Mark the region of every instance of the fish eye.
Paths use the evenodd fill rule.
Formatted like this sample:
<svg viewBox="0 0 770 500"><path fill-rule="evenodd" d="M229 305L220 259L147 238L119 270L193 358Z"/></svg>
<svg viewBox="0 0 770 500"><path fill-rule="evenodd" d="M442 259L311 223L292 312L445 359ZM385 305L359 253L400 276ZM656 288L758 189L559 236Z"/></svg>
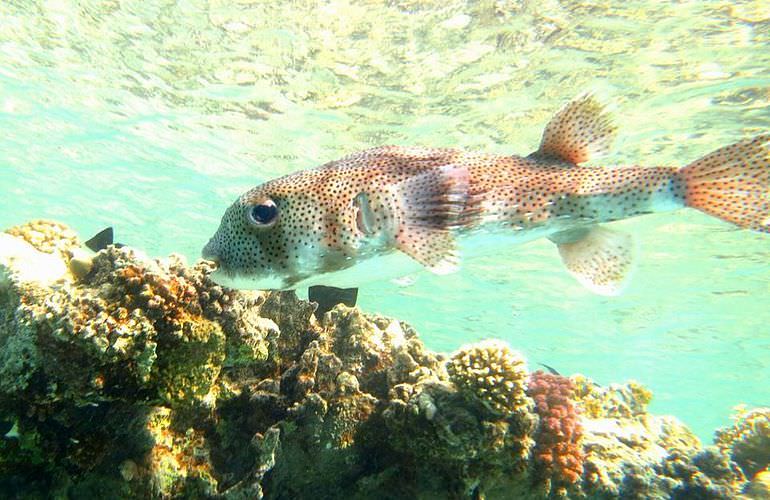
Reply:
<svg viewBox="0 0 770 500"><path fill-rule="evenodd" d="M267 200L262 203L247 207L247 218L251 224L257 227L268 227L272 225L277 218L278 212L278 208L272 200Z"/></svg>

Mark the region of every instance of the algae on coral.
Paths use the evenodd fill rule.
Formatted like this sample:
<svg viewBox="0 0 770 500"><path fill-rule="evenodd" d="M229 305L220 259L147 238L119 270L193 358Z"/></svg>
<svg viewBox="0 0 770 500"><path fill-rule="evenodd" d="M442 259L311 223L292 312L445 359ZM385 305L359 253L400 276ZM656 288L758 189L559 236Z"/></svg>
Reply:
<svg viewBox="0 0 770 500"><path fill-rule="evenodd" d="M67 250L77 241L66 227L53 223L35 224L10 231L21 236L36 228L31 241L52 252L45 254L17 236L2 235L11 250L0 252L0 416L13 424L14 434L0 440L0 495L30 498L45 496L97 497L354 498L545 498L561 495L591 498L734 498L741 490L760 491L767 466L765 412L748 413L734 428L719 433L720 447L706 450L678 420L648 414L649 392L636 383L599 388L584 376L539 382L527 370L523 358L504 344L492 340L464 347L449 357L427 350L407 324L339 305L317 321L313 305L288 292L240 292L222 288L207 279L210 269L204 262L188 267L181 258L151 259L132 249L110 247L95 254L89 272L76 277L66 272ZM61 263L54 277L21 272L42 254Z"/></svg>

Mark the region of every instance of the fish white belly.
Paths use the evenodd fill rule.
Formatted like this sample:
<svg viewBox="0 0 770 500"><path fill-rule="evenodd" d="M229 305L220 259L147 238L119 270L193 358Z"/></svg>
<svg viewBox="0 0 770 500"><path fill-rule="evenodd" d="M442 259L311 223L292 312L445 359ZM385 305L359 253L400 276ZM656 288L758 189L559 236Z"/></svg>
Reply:
<svg viewBox="0 0 770 500"><path fill-rule="evenodd" d="M231 277L216 271L211 276L214 281L221 285L237 289L268 290L294 289L303 290L311 286L322 285L343 288L361 287L368 283L388 281L428 271L416 261L397 249L389 252L363 260L350 267L336 271L318 274L288 285L279 276L267 276L259 278L243 276ZM513 247L551 234L564 228L550 224L536 229L520 230L494 225L468 233L458 235L458 245L461 259L460 268L469 260L498 253L515 251Z"/></svg>
<svg viewBox="0 0 770 500"><path fill-rule="evenodd" d="M397 251L392 251L388 253L370 258L358 263L351 267L337 271L315 275L292 285L292 288L301 289L316 285L332 286L342 288L358 287L368 283L384 281L398 278L421 271L423 267L404 253Z"/></svg>
<svg viewBox="0 0 770 500"><path fill-rule="evenodd" d="M367 259L351 267L338 271L320 274L296 283L292 288L301 289L316 285L323 285L344 288L359 287L369 283L386 281L429 271L402 252L395 250L385 254ZM458 235L461 262L460 271L466 261L496 253L516 251L512 247L546 236L559 229L550 226L531 230L513 230L506 228L482 229L469 234Z"/></svg>

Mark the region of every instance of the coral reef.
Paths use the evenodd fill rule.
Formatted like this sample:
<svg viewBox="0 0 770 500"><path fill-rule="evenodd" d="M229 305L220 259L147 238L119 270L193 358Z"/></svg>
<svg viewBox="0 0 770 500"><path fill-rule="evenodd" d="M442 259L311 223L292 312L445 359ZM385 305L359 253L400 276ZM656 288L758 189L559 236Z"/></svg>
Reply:
<svg viewBox="0 0 770 500"><path fill-rule="evenodd" d="M732 426L718 430L715 434L715 443L724 453L728 454L733 461L739 465L746 476L750 478L760 474L770 466L770 408L757 408L749 411L741 406L733 417L734 422Z"/></svg>
<svg viewBox="0 0 770 500"><path fill-rule="evenodd" d="M537 445L534 451L534 459L541 475L545 476L546 488L549 492L555 489L557 495L562 496L566 495L566 487L578 483L583 473L583 453L579 442L582 435L582 428L579 422L577 408L574 402L574 383L568 377L537 371L530 375L528 394L534 401L536 411L540 418L540 424L537 437Z"/></svg>
<svg viewBox="0 0 770 500"><path fill-rule="evenodd" d="M748 497L754 499L765 499L770 498L770 468L766 468L766 469L757 473L752 481L745 487L745 492Z"/></svg>
<svg viewBox="0 0 770 500"><path fill-rule="evenodd" d="M650 415L646 409L653 395L648 390L633 380L625 385L613 384L603 388L582 375L572 376L575 401L581 414L583 463L582 491L590 497L614 498L734 498L745 479L736 465L723 453L715 449L703 449L697 437L674 417Z"/></svg>
<svg viewBox="0 0 770 500"><path fill-rule="evenodd" d="M460 349L447 363L447 370L451 381L462 392L466 392L484 404L492 412L503 415L509 413L528 413L533 402L526 396L526 384L527 370L523 357L511 351L508 346L501 342L492 340Z"/></svg>
<svg viewBox="0 0 770 500"><path fill-rule="evenodd" d="M81 243L76 233L66 225L55 221L45 220L40 219L31 221L27 223L7 229L5 233L24 240L37 250L44 253L53 254L58 253L62 258L67 258L72 249L80 247Z"/></svg>
<svg viewBox="0 0 770 500"><path fill-rule="evenodd" d="M299 300L293 292L240 292L221 288L207 278L211 268L204 262L188 267L181 258L150 259L134 249L109 247L89 258L90 266L77 276L67 272L67 258L78 250L72 231L60 224L35 222L0 235L0 418L5 434L0 440L0 496L18 498L62 497L85 498L523 498L735 498L741 494L758 499L767 489L767 410L747 411L717 437L718 447L706 448L676 419L651 415L646 409L652 394L637 383L600 387L585 377L529 373L522 356L500 341L486 341L463 347L449 356L430 352L407 324L340 305L316 319L314 304Z"/></svg>
<svg viewBox="0 0 770 500"><path fill-rule="evenodd" d="M583 415L591 419L610 418L627 419L646 414L648 405L652 398L652 393L647 389L635 381L629 381L625 386L613 385L608 388L601 388L584 376L578 374L571 378L574 384L574 398L579 402Z"/></svg>

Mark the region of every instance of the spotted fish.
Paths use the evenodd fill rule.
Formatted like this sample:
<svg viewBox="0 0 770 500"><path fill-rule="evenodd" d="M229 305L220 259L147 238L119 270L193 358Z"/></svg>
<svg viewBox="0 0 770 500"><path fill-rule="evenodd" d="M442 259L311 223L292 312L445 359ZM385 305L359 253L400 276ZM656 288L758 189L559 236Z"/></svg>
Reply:
<svg viewBox="0 0 770 500"><path fill-rule="evenodd" d="M567 270L593 292L610 296L621 292L633 267L634 247L631 235L606 227L606 223L644 214L692 207L743 228L770 233L770 133L722 148L684 167L656 166L601 167L583 165L609 150L617 130L605 108L589 93L570 101L546 126L539 149L527 157L483 154L452 149L388 146L365 150L315 168L272 180L245 193L225 212L219 228L203 250L203 257L217 262L213 280L233 288L290 289L313 285L356 286L369 280L400 277L420 266L440 275L457 270L461 253L472 253L491 239L513 244L545 236L555 243Z"/></svg>

